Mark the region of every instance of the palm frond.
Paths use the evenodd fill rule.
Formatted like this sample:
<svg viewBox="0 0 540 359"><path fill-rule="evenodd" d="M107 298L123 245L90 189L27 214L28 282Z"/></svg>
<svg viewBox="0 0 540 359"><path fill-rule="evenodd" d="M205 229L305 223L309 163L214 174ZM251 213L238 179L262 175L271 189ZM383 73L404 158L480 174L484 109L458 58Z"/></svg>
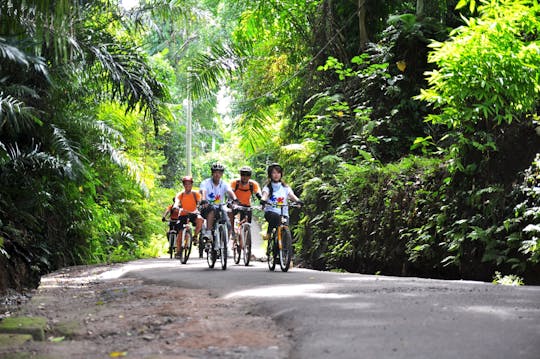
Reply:
<svg viewBox="0 0 540 359"><path fill-rule="evenodd" d="M234 124L241 138L239 146L244 151L247 156L255 153L266 145L271 137L270 133L272 126L272 116L269 109L264 107L260 107L257 109L253 109L249 111L245 111L243 115Z"/></svg>
<svg viewBox="0 0 540 359"><path fill-rule="evenodd" d="M35 110L32 107L26 106L24 102L18 100L10 95L6 95L2 92L0 92L0 133L5 131L13 134L17 134L32 127L34 124L42 122L34 115Z"/></svg>
<svg viewBox="0 0 540 359"><path fill-rule="evenodd" d="M121 101L126 104L128 111L135 109L137 105L141 106L146 115L157 113L160 106L159 98L166 97L166 89L155 78L152 70L146 62L143 55L135 48L121 47L117 44L103 44L96 46L89 46L88 49L104 72L105 78L98 79L96 85L102 87L103 83L98 80L104 80L111 85L110 91L112 99Z"/></svg>
<svg viewBox="0 0 540 359"><path fill-rule="evenodd" d="M3 169L4 171L8 169L14 174L18 176L26 176L29 174L44 171L50 171L59 175L63 175L71 173L71 168L70 164L62 160L58 157L48 153L40 151L40 145L34 145L28 150L21 149L16 142L6 146L7 154L9 158L9 162L4 164Z"/></svg>
<svg viewBox="0 0 540 359"><path fill-rule="evenodd" d="M27 55L18 48L7 43L5 38L0 37L0 61L8 61L13 62L19 65L27 67L29 66L29 62L27 58Z"/></svg>
<svg viewBox="0 0 540 359"><path fill-rule="evenodd" d="M70 171L69 176L73 175L75 172L80 173L84 169L84 165L82 163L80 159L80 154L77 148L71 144L71 141L67 138L64 130L54 125L51 125L52 130L51 142L52 152L62 156L62 157L66 159L66 164L69 164L69 166L74 172Z"/></svg>
<svg viewBox="0 0 540 359"><path fill-rule="evenodd" d="M124 151L120 150L115 147L109 142L104 141L97 146L97 147L100 152L105 153L109 155L110 159L113 163L121 168L126 170L128 174L138 185L145 194L150 193L144 182L142 178L142 170L140 165L133 161L129 159L126 155Z"/></svg>
<svg viewBox="0 0 540 359"><path fill-rule="evenodd" d="M194 98L202 98L207 97L214 93L218 88L221 80L225 79L226 76L231 76L237 71L241 69L245 64L249 56L246 51L228 44L215 43L210 49L208 53L202 53L194 59L191 68L191 75L190 79L191 93Z"/></svg>

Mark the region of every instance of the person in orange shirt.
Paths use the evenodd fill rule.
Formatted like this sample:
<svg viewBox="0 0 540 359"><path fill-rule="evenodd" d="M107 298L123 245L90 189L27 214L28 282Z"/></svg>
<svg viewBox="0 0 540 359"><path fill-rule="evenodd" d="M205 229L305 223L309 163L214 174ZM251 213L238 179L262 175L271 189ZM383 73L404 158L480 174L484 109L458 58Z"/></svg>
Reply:
<svg viewBox="0 0 540 359"><path fill-rule="evenodd" d="M194 244L197 245L198 237L203 225L203 219L198 210L198 206L201 200L201 193L192 190L193 180L192 176L186 176L181 179L184 187L184 191L178 193L175 197L175 203L173 207L180 210L179 217L181 223L187 223L188 219L195 227L194 237ZM179 241L181 233L179 233L177 241Z"/></svg>
<svg viewBox="0 0 540 359"><path fill-rule="evenodd" d="M256 196L260 200L262 196L259 185L256 181L251 179L252 171L251 167L245 166L240 169L240 178L232 181L230 185L232 190L235 194L239 201L239 204L250 208L252 196ZM245 213L238 210L229 211L229 217L233 230L234 228L234 222L237 214L240 213L240 221L244 220ZM247 221L251 224L251 212L249 212L247 216Z"/></svg>
<svg viewBox="0 0 540 359"><path fill-rule="evenodd" d="M177 224L175 224L178 219L179 215L179 210L178 208L174 208L174 204L177 197L173 197L171 205L168 205L165 211L162 216L162 220L163 222L167 221L167 217L169 217L169 222L170 220L169 226L171 231L176 225Z"/></svg>

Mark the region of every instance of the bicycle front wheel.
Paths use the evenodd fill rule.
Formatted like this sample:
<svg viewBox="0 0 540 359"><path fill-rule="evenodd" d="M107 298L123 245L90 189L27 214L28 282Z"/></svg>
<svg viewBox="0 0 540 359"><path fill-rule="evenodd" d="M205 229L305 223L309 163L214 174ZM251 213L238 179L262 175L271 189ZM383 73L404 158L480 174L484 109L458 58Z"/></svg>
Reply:
<svg viewBox="0 0 540 359"><path fill-rule="evenodd" d="M212 242L209 248L206 249L207 259L207 261L209 268L214 268L215 263L217 259L216 252L214 244L214 240L213 237L211 238Z"/></svg>
<svg viewBox="0 0 540 359"><path fill-rule="evenodd" d="M191 252L192 246L192 234L191 230L184 229L183 234L182 242L181 255L181 260L182 264L186 264L189 258Z"/></svg>
<svg viewBox="0 0 540 359"><path fill-rule="evenodd" d="M222 270L226 270L227 266L227 254L228 256L227 249L228 235L226 225L220 225L219 230L219 235L220 257Z"/></svg>
<svg viewBox="0 0 540 359"><path fill-rule="evenodd" d="M241 255L240 238L241 237L236 237L236 238L233 242L233 256L234 262L235 264L239 264ZM238 236L240 235L239 233Z"/></svg>
<svg viewBox="0 0 540 359"><path fill-rule="evenodd" d="M268 241L267 246L267 250L268 266L270 270L270 271L274 271L276 266L276 261L277 241L275 237L276 233L274 232L271 237Z"/></svg>
<svg viewBox="0 0 540 359"><path fill-rule="evenodd" d="M243 245L242 252L244 265L247 266L249 265L251 254L251 226L249 223L245 223L242 227L242 229L241 234L242 232Z"/></svg>
<svg viewBox="0 0 540 359"><path fill-rule="evenodd" d="M168 252L170 256L170 259L172 259L175 253L174 252L175 247L176 233L172 232L170 232L168 233L168 237L169 247Z"/></svg>
<svg viewBox="0 0 540 359"><path fill-rule="evenodd" d="M279 253L280 265L282 272L287 272L290 266L291 259L292 255L292 237L289 228L283 227L281 230L281 248L279 248Z"/></svg>

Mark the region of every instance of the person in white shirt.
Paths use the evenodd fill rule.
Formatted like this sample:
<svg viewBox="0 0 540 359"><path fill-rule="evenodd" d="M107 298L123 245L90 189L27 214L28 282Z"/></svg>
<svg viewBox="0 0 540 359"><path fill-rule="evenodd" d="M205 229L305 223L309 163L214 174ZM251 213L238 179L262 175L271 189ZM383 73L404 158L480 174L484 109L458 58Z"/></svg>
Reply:
<svg viewBox="0 0 540 359"><path fill-rule="evenodd" d="M228 183L222 180L222 178L225 168L221 163L217 162L211 165L211 177L204 180L200 185L200 190L202 197L201 203L202 207L201 215L207 220L207 229L212 230L214 225L214 221L219 205L223 205L226 204L225 198L231 199L237 203L237 198ZM223 207L222 209L222 215L227 220L227 224L230 233L230 223Z"/></svg>
<svg viewBox="0 0 540 359"><path fill-rule="evenodd" d="M268 240L273 229L278 227L281 213L281 209L279 206L283 205L283 213L285 217L288 217L288 200L291 200L301 205L304 204L294 193L291 187L290 187L282 180L283 168L278 164L273 162L267 169L268 180L262 191L262 196L261 203L264 205L265 217L268 223L268 228L264 239Z"/></svg>

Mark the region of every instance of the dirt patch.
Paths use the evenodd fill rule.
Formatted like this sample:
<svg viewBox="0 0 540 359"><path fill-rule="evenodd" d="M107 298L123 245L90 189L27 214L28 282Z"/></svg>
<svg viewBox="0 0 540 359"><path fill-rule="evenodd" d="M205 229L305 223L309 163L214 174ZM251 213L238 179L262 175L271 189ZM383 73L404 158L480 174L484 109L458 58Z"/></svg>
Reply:
<svg viewBox="0 0 540 359"><path fill-rule="evenodd" d="M44 277L39 288L32 295L32 299L10 315L41 316L49 319L45 342L30 342L15 348L0 348L0 357L22 357L19 355L38 355L43 358L97 358L114 357L149 358L286 358L290 347L286 336L282 334L271 319L252 314L245 301L225 300L211 297L207 290L197 290L146 284L140 280L127 278L104 280L99 275L118 266L87 266L67 268Z"/></svg>

